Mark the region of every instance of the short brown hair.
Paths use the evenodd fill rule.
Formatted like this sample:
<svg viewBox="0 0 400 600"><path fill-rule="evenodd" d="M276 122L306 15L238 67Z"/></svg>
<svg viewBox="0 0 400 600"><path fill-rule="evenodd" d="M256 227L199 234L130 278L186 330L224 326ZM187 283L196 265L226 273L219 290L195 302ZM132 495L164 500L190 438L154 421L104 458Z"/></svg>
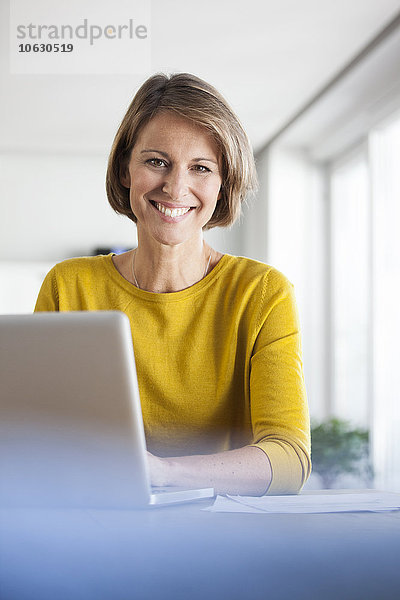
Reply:
<svg viewBox="0 0 400 600"><path fill-rule="evenodd" d="M240 214L241 205L248 195L255 192L257 187L257 179L253 154L248 138L240 122L228 104L215 88L192 74L179 73L174 75L157 74L147 79L137 92L124 117L115 137L109 158L106 180L106 189L109 203L116 212L127 216L136 223L136 218L132 211L130 204L129 189L122 184L121 178L126 172L131 152L143 127L157 114L161 112L172 111L207 129L213 136L221 152L222 170L222 179L221 194L213 214L205 229L220 226L230 226Z"/></svg>

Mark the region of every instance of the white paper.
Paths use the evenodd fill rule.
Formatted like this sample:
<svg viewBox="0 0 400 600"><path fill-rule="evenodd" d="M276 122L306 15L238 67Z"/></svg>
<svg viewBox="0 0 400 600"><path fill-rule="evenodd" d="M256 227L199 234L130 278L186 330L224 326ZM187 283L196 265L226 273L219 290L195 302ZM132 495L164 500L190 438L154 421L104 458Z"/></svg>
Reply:
<svg viewBox="0 0 400 600"><path fill-rule="evenodd" d="M289 496L264 496L260 497L238 496L217 496L213 505L205 509L212 512L235 512L258 513L282 513L286 514L311 513L361 512L379 512L400 510L400 494L388 492L367 491L363 492L347 493L334 492L330 493L311 493Z"/></svg>

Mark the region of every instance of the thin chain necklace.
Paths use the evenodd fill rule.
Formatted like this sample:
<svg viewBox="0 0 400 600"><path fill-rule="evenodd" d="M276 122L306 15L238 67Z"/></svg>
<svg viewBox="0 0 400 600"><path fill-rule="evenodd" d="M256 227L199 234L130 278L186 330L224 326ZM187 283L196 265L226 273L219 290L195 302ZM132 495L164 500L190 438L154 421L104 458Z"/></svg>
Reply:
<svg viewBox="0 0 400 600"><path fill-rule="evenodd" d="M135 284L138 289L141 289L135 274L134 263L135 263L136 249L133 254L132 263L132 273L133 279ZM211 249L210 253L205 269L204 273L201 279L204 279L208 273L209 268L211 260L212 253Z"/></svg>

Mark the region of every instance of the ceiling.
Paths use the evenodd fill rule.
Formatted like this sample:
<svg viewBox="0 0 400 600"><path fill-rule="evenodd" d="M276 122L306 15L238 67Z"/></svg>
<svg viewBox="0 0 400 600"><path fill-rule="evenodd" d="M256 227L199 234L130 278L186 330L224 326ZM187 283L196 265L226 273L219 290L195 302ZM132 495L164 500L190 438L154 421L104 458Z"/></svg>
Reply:
<svg viewBox="0 0 400 600"><path fill-rule="evenodd" d="M197 4L184 0L151 0L152 72L189 71L209 81L223 93L244 123L255 149L259 148L346 65L400 10L400 0L219 0L204 0ZM8 0L0 0L0 82L2 91L0 99L0 152L18 152L22 151L104 153L108 151L117 126L138 85L144 80L143 75L10 75L8 60Z"/></svg>

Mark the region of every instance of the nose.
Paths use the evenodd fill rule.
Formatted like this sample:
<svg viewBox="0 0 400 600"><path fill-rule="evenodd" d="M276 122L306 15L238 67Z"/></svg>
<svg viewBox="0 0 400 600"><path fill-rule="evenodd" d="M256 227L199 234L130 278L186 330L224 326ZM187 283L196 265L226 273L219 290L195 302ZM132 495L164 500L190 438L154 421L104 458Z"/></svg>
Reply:
<svg viewBox="0 0 400 600"><path fill-rule="evenodd" d="M167 194L173 201L177 201L181 199L187 195L189 191L188 180L188 176L186 170L182 169L175 168L170 171L165 175L165 179L162 187L162 191Z"/></svg>

